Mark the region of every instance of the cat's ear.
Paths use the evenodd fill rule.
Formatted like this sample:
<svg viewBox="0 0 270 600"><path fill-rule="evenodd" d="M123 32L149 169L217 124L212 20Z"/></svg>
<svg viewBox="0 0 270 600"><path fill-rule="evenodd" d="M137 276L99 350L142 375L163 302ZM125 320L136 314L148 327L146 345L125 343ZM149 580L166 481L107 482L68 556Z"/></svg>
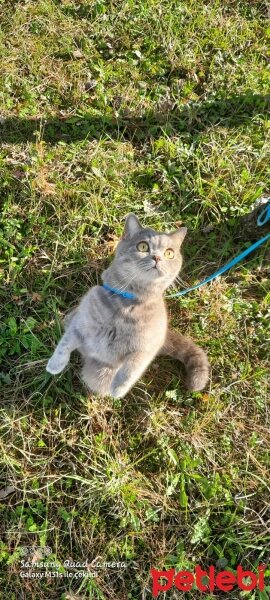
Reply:
<svg viewBox="0 0 270 600"><path fill-rule="evenodd" d="M177 229L178 230L172 232L169 234L174 243L175 243L180 247L187 233L187 228L185 227L184 227Z"/></svg>
<svg viewBox="0 0 270 600"><path fill-rule="evenodd" d="M124 230L122 238L123 239L131 238L137 232L142 229L142 227L138 219L135 214L131 213L129 213L126 218Z"/></svg>

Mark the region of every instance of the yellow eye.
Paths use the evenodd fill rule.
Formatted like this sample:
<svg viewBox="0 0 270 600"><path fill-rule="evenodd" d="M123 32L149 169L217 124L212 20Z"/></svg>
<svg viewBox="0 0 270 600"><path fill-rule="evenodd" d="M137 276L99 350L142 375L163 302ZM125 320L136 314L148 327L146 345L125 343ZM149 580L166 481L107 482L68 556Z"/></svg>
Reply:
<svg viewBox="0 0 270 600"><path fill-rule="evenodd" d="M143 241L142 241L137 244L137 250L140 252L149 252L149 246L147 242Z"/></svg>
<svg viewBox="0 0 270 600"><path fill-rule="evenodd" d="M164 253L164 256L169 259L173 259L175 255L174 250L170 248L167 248Z"/></svg>

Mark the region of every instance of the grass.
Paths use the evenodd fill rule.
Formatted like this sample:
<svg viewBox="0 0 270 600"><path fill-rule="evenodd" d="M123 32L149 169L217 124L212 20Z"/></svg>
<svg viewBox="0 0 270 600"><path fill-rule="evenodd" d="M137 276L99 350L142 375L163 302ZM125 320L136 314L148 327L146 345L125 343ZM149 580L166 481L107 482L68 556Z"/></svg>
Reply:
<svg viewBox="0 0 270 600"><path fill-rule="evenodd" d="M182 277L188 286L212 272L262 232L246 232L243 219L259 196L270 194L269 169L269 10L266 2L203 0L74 1L32 0L1 3L0 124L1 229L1 302L0 379L2 386L0 417L1 440L0 511L1 598L147 600L152 597L150 567L194 570L195 565L234 569L239 564L254 571L259 563L269 563L269 297L269 243L246 262L213 284L179 299L167 301L173 326L191 335L208 352L212 367L212 381L205 393L189 394L181 384L179 365L166 359L156 361L124 401L100 400L86 393L78 376L78 357L61 377L51 378L45 371L45 364L61 334L61 319L88 287L99 281L100 273L110 259L122 229L125 214L132 209L144 223L162 230L183 223L189 227ZM126 563L124 567L99 567L95 578L73 576L62 578L27 579L20 575L24 546L51 547L50 559L58 562L61 573L66 559ZM251 600L267 600L268 592L247 593ZM197 600L201 595L196 589L180 596ZM246 593L233 591L226 598L246 598ZM203 595L206 600L218 597L216 592ZM173 591L160 597L177 598Z"/></svg>

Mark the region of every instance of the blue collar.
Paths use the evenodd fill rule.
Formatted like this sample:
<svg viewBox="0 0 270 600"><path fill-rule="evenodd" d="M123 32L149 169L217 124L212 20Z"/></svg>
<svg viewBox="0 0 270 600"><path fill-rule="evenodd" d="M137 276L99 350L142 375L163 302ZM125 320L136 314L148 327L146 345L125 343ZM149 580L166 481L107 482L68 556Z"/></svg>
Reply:
<svg viewBox="0 0 270 600"><path fill-rule="evenodd" d="M117 295L121 296L125 298L133 299L137 299L136 295L132 293L119 290L115 288L110 287L107 283L103 283L103 287L108 290Z"/></svg>

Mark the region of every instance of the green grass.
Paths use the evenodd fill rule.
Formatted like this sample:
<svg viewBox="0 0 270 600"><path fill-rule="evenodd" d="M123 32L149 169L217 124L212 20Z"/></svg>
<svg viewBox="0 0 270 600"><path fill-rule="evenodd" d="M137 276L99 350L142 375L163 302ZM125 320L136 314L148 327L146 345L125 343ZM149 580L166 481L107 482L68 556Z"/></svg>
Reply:
<svg viewBox="0 0 270 600"><path fill-rule="evenodd" d="M269 559L269 322L269 243L247 261L217 282L183 298L167 301L173 326L193 337L208 352L212 367L212 381L205 393L189 394L181 382L179 365L166 359L156 361L124 401L100 400L86 393L78 375L79 360L75 355L64 375L52 379L45 371L45 364L61 334L61 318L100 277L121 233L125 214L132 209L145 224L164 230L183 223L189 227L182 276L187 286L207 276L262 232L246 233L243 219L258 197L270 194L269 29L267 2L204 0L51 1L1 2L0 67L0 169L2 214L0 227L1 319L0 359L1 405L0 523L1 598L148 600L152 597L150 567L194 570L194 565L224 565L233 570L239 564L252 569ZM98 578L25 580L20 575L23 546L49 546L60 566L67 560L125 561L126 568L98 568ZM250 600L267 600L268 594L248 593ZM226 598L246 598L237 591L226 594ZM199 592L195 590L185 596L197 600ZM203 596L208 600L218 597L215 593ZM176 598L171 591L162 597Z"/></svg>

